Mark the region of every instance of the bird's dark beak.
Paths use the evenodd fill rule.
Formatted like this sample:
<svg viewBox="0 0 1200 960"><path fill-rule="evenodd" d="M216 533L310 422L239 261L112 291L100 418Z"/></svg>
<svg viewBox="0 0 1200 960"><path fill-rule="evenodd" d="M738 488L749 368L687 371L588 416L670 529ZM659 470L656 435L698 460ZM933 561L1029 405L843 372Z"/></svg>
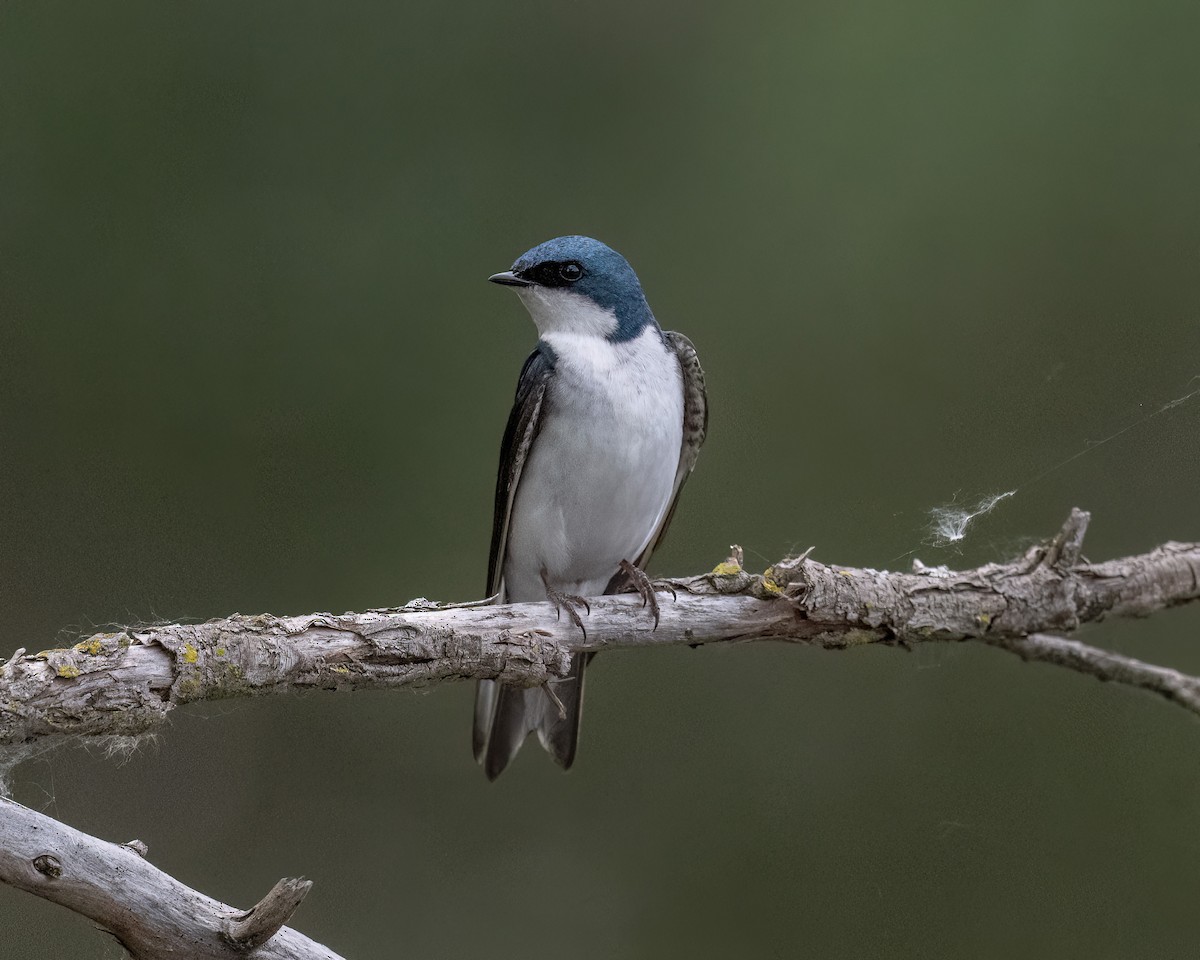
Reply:
<svg viewBox="0 0 1200 960"><path fill-rule="evenodd" d="M499 284L520 287L533 285L532 282L521 277L511 271L507 271L492 275L487 279L491 282Z"/></svg>

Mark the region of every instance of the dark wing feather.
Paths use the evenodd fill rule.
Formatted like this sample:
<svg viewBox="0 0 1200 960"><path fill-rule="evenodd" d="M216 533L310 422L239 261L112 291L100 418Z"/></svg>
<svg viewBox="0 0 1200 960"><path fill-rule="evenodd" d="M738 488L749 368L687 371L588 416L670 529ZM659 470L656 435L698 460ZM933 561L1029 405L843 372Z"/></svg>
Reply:
<svg viewBox="0 0 1200 960"><path fill-rule="evenodd" d="M541 410L547 384L553 371L553 359L540 346L527 358L521 372L513 405L503 437L495 496L494 516L487 582L487 596L495 595L501 591L502 571L512 505L520 477L530 448L539 428Z"/></svg>
<svg viewBox="0 0 1200 960"><path fill-rule="evenodd" d="M704 376L694 345L685 335L667 330L663 335L667 345L675 351L681 367L684 397L683 431L680 458L675 478L671 502L661 522L634 564L639 568L644 569L654 551L664 538L677 506L682 488L694 468L707 433L708 413Z"/></svg>
<svg viewBox="0 0 1200 960"><path fill-rule="evenodd" d="M512 506L519 481L528 453L537 434L546 387L553 370L553 355L538 347L527 359L521 372L513 405L503 437L496 488L494 517L487 582L487 597L503 593L503 562L505 554ZM492 735L502 691L495 681L484 680L477 684L473 733L473 749L476 760L482 762ZM515 753L527 730L518 734L514 726L507 738L516 741L506 749ZM505 730L514 724L500 723Z"/></svg>

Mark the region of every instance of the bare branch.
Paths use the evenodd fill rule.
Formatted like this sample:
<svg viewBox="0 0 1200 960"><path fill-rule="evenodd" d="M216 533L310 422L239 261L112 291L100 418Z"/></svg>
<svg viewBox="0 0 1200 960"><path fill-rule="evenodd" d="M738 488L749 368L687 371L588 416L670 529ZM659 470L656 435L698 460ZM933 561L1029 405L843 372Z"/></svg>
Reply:
<svg viewBox="0 0 1200 960"><path fill-rule="evenodd" d="M1119 654L1096 648L1070 639L1042 634L1034 634L1026 637L996 638L987 642L1019 655L1024 660L1052 663L1094 676L1101 680L1121 683L1152 691L1200 715L1200 678L1190 676L1169 668L1161 667Z"/></svg>
<svg viewBox="0 0 1200 960"><path fill-rule="evenodd" d="M27 655L20 649L0 669L0 746L56 735L135 735L156 727L175 704L273 691L423 685L451 679L487 678L534 687L566 674L573 651L774 639L840 649L863 644L974 640L1110 681L1150 690L1200 714L1200 679L1054 635L1109 616L1140 616L1200 598L1200 544L1167 543L1146 554L1095 564L1081 560L1088 515L1076 509L1056 536L1013 561L957 572L914 563L914 573L898 573L824 565L804 556L784 560L757 576L743 569L740 549L708 575L658 583L675 598L661 604L658 629L633 595L593 599L586 638L568 623L557 621L549 604L440 606L426 601L362 614L234 617L197 625L158 625L93 635L72 647ZM94 839L14 803L0 799L0 879L88 916L115 935L135 958L182 957L198 960L239 957L337 960L334 954L283 925L312 886L307 880L281 880L258 905L243 913L197 893L148 864L140 840L118 846Z"/></svg>
<svg viewBox="0 0 1200 960"><path fill-rule="evenodd" d="M338 955L292 929L282 926L311 886L307 880L283 880L250 912L241 912L189 888L147 862L131 845L107 843L6 799L0 798L0 880L73 910L89 918L113 935L136 960L243 960L252 954L255 960L341 960Z"/></svg>
<svg viewBox="0 0 1200 960"><path fill-rule="evenodd" d="M425 685L446 680L485 678L534 687L566 674L571 652L631 647L740 642L771 638L838 649L868 643L913 644L930 641L980 641L1106 679L1154 690L1200 713L1196 697L1181 693L1200 681L1073 642L1067 648L1040 634L1069 632L1106 616L1140 616L1200 598L1200 544L1167 543L1143 555L1092 564L1079 559L1089 515L1076 509L1056 536L1013 561L958 572L915 564L912 574L824 565L805 556L781 561L761 575L747 573L736 555L707 575L659 582L676 599L662 602L658 629L633 595L593 599L585 638L546 603L443 606L420 600L403 607L339 615L241 616L194 625L169 624L97 634L69 648L15 656L0 669L0 744L16 744L51 735L134 735L157 727L175 704L285 690Z"/></svg>

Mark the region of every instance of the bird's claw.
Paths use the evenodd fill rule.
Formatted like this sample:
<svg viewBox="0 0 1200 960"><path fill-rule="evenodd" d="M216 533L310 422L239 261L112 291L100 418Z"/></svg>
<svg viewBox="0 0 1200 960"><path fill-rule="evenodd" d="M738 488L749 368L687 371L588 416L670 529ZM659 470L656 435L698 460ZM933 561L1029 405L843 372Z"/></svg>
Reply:
<svg viewBox="0 0 1200 960"><path fill-rule="evenodd" d="M642 599L642 606L649 609L654 619L654 629L658 628L660 620L660 610L655 591L654 586L645 573L627 560L622 560L619 567L630 579L637 593ZM675 591L668 587L674 596Z"/></svg>
<svg viewBox="0 0 1200 960"><path fill-rule="evenodd" d="M591 611L590 604L586 598L579 596L560 592L549 587L544 570L542 576L543 583L546 589L547 599L554 607L556 611L556 619L561 620L562 611L566 611L571 621L581 632L583 639L587 638L586 629L576 607L582 607L590 617Z"/></svg>
<svg viewBox="0 0 1200 960"><path fill-rule="evenodd" d="M570 620L581 632L585 641L587 636L585 626L576 608L581 605L589 616L591 612L590 605L584 597L547 590L547 598L555 607L557 619L561 620L561 614L565 609Z"/></svg>

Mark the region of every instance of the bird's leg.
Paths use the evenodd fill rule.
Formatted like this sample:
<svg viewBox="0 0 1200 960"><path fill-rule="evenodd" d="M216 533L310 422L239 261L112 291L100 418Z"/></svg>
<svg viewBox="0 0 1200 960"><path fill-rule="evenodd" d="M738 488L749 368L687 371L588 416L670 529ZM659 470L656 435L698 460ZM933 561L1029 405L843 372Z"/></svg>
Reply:
<svg viewBox="0 0 1200 960"><path fill-rule="evenodd" d="M660 611L653 584L642 570L627 560L622 560L618 568L629 577L636 592L641 596L644 608L648 606L654 620L654 629L658 628L660 617Z"/></svg>
<svg viewBox="0 0 1200 960"><path fill-rule="evenodd" d="M553 604L556 610L556 614L561 620L561 613L565 609L573 624L579 628L585 640L587 635L583 622L576 608L581 607L590 615L590 605L586 599L580 596L568 594L552 589L549 584L547 571L543 568L539 573L546 590L547 600Z"/></svg>

